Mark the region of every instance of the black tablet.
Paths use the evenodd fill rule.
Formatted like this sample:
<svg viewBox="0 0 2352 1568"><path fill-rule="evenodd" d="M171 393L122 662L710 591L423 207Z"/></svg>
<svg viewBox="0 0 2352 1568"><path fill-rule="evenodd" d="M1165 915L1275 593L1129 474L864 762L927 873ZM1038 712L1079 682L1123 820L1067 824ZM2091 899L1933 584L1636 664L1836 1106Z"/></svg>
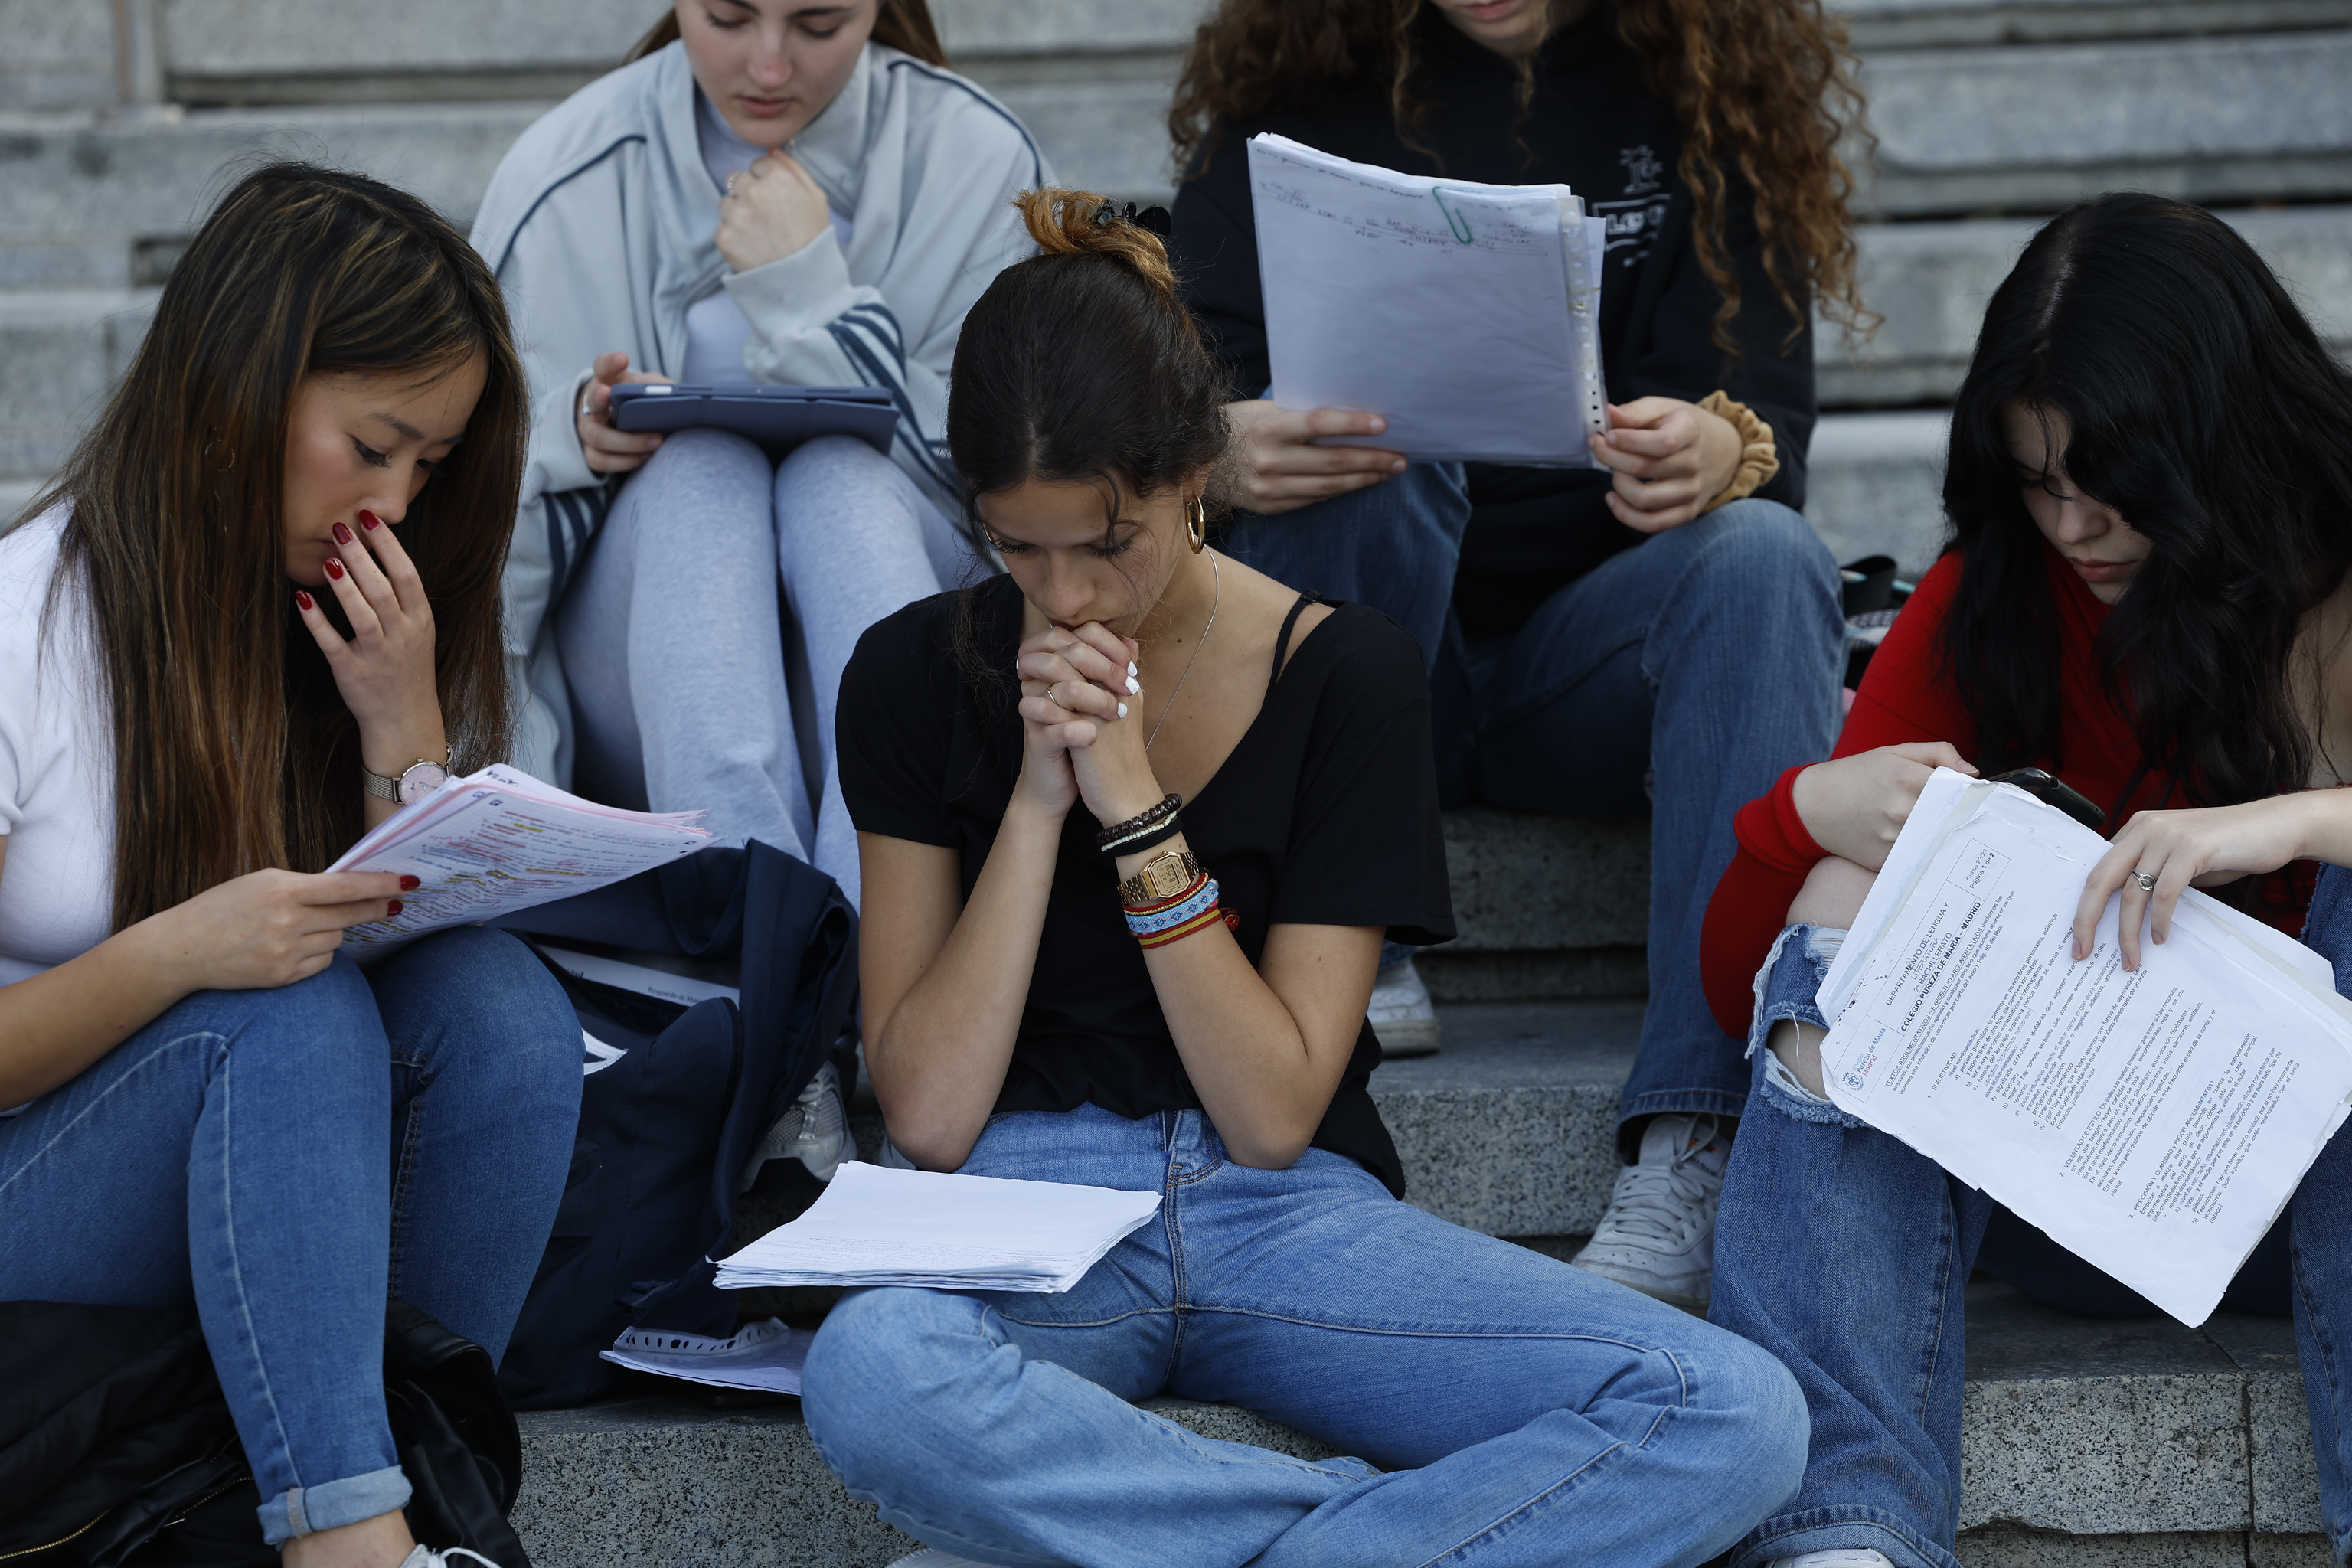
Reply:
<svg viewBox="0 0 2352 1568"><path fill-rule="evenodd" d="M741 434L770 448L789 448L818 436L845 433L864 440L887 455L898 415L887 390L872 387L729 386L633 383L614 386L610 402L614 426L623 431L668 431L708 426Z"/></svg>

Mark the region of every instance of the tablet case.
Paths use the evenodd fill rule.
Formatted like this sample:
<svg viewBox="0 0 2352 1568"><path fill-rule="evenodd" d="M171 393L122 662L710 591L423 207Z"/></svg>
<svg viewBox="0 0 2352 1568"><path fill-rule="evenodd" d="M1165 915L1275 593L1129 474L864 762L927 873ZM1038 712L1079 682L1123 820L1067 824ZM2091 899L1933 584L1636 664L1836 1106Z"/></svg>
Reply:
<svg viewBox="0 0 2352 1568"><path fill-rule="evenodd" d="M612 410L615 427L626 431L671 431L693 427L713 427L742 435L770 448L787 449L821 435L847 434L864 440L887 456L898 416L886 389L868 387L726 386L634 383L613 387Z"/></svg>

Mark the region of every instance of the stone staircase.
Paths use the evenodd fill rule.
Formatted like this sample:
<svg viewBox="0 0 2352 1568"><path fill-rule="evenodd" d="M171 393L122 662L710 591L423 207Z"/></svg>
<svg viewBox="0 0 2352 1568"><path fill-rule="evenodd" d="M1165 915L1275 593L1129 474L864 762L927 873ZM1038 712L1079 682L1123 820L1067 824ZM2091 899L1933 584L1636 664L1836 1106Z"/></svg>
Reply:
<svg viewBox="0 0 2352 1568"><path fill-rule="evenodd" d="M1832 0L1853 23L1879 146L1862 237L1865 292L1886 325L1861 346L1824 336L1810 518L1842 560L1885 552L1917 573L1936 553L1944 417L1985 301L2042 214L2102 188L2156 188L2214 205L2273 259L2338 350L2352 353L2352 0ZM409 185L462 221L511 138L555 99L605 68L660 11L660 0L408 0L392 12L343 0L0 0L0 514L12 514L62 457L130 356L179 247L241 162L275 153L345 162ZM2041 1312L1992 1286L1973 1296L1962 1559L1971 1567L2325 1563L2299 1382L2284 1324L2220 1318L2206 1326L2088 1323ZM1373 1086L1404 1155L1415 1201L1457 1222L1560 1255L1592 1226L1615 1175L1610 1127L1640 1022L1647 827L1463 812L1446 824L1462 938L1422 961L1447 1011L1444 1053L1381 1068ZM647 1399L525 1419L530 1479L518 1519L541 1563L868 1564L911 1549L824 1472L793 1409L717 1411L682 1400ZM1170 182L1160 116L1200 0L931 0L952 57L1025 119L1064 179L1137 198L1166 199ZM1201 1429L1307 1452L1310 1440L1236 1411L1184 1405L1169 1414Z"/></svg>

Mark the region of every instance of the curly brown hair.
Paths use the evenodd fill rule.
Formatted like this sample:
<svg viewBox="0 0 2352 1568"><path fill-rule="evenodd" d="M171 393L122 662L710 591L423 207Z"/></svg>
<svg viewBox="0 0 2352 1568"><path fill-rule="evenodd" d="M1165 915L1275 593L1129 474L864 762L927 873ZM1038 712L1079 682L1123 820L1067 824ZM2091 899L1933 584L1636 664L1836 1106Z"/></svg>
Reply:
<svg viewBox="0 0 2352 1568"><path fill-rule="evenodd" d="M1728 260L1729 188L1733 175L1751 193L1769 278L1791 319L1790 340L1801 330L1808 299L1851 332L1875 325L1859 293L1850 205L1854 183L1838 148L1848 134L1871 146L1845 26L1817 0L1588 0L1612 9L1616 33L1644 64L1652 87L1672 109L1685 132L1677 173L1694 196L1696 257L1724 298L1714 321L1714 338L1729 354L1738 353L1729 328L1740 307L1740 283ZM1280 110L1314 110L1369 83L1386 79L1398 131L1412 146L1428 111L1414 88L1414 32L1424 0L1223 0L1196 32L1169 116L1180 176L1206 151L1218 121L1245 121ZM1534 86L1532 60L1521 62L1520 101L1523 114Z"/></svg>

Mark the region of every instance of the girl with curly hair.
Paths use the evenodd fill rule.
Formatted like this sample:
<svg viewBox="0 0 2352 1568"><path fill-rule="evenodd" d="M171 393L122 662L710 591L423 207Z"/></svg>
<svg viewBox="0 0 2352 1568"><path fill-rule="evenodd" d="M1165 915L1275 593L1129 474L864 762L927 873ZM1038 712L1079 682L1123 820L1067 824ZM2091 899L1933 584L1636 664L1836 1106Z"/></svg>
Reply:
<svg viewBox="0 0 2352 1568"><path fill-rule="evenodd" d="M1199 32L1171 117L1183 171L1171 245L1192 304L1236 392L1255 395L1271 379L1244 142L1265 131L1391 169L1486 183L1569 183L1610 226L1600 324L1612 426L1586 469L1412 463L1400 452L1317 442L1382 431L1377 412L1282 409L1251 395L1228 405L1229 442L1213 494L1237 510L1228 548L1272 575L1385 610L1415 636L1433 668L1441 783L1446 802L1596 816L1653 816L1648 1004L1639 1055L1621 1104L1621 1152L1633 1160L1580 1265L1684 1305L1704 1308L1726 1136L1746 1100L1739 1053L1700 999L1697 954L1705 893L1732 857L1731 813L1790 764L1822 756L1835 731L1842 627L1834 563L1802 519L1806 446L1815 416L1811 317L1816 300L1851 322L1860 316L1840 142L1859 110L1841 30L1812 0L1226 0ZM1371 1016L1391 1054L1434 1048L1437 1022L1406 952L1388 948Z"/></svg>

